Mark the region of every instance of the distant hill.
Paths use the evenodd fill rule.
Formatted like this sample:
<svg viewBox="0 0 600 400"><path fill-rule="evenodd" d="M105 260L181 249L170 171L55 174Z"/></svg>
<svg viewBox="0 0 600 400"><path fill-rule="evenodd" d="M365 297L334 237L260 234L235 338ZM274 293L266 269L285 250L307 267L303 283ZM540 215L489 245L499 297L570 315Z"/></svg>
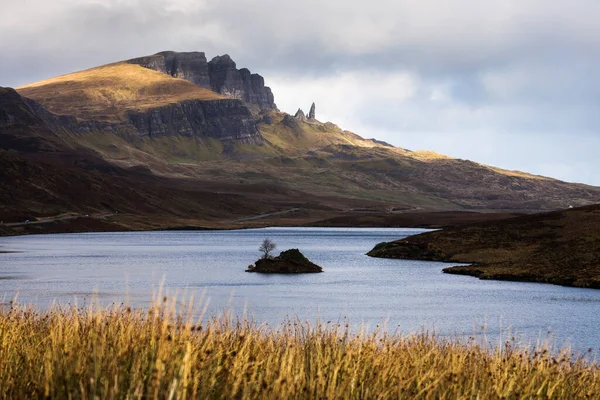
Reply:
<svg viewBox="0 0 600 400"><path fill-rule="evenodd" d="M11 89L0 89L0 147L11 157L24 158L32 165L46 165L78 171L93 166L94 174L102 174L108 181L114 179L115 172L124 179L139 179L146 196L152 197L148 179L174 188L196 186L211 193L225 193L249 199L215 211L221 221L236 220L228 216L251 216L259 209L264 212L300 208L301 212L280 223L314 223L320 219L341 217L341 221L353 221L357 215L382 215L377 221L392 221L386 215L417 212L462 211L527 213L600 203L600 188L569 183L516 171L508 171L427 151L411 151L374 139L365 139L330 122L320 122L313 106L309 113L299 112L293 116L278 110L272 93L261 76L238 66L227 54L208 61L203 53L163 52L77 72ZM56 208L25 206L34 192L23 192L21 214L28 211L49 216ZM89 199L76 201L79 209L98 206ZM5 205L2 219L11 218L16 209ZM15 174L6 176L8 187L20 178ZM36 195L36 205L54 201ZM194 224L203 220L200 206ZM61 210L67 211L75 202L67 203ZM50 182L32 184L41 188ZM64 191L60 194L67 197L75 194ZM206 213L206 222L216 223Z"/></svg>
<svg viewBox="0 0 600 400"><path fill-rule="evenodd" d="M450 228L409 237L401 240L378 245L367 254L374 257L456 262L474 264L470 266L457 266L444 269L447 273L470 275L485 279L491 279L551 283L560 285L595 288L600 289L600 204L585 207L540 214L523 216Z"/></svg>

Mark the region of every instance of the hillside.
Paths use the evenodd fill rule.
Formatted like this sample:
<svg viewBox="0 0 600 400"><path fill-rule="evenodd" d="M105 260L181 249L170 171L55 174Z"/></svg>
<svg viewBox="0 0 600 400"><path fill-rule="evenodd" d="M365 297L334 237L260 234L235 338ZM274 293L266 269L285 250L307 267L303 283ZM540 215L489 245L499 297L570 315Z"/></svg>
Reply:
<svg viewBox="0 0 600 400"><path fill-rule="evenodd" d="M80 196L81 188L71 191L66 187L51 186L60 179L23 178L26 171L36 168L61 176L67 168L70 181L102 179L104 184L83 186L121 193L121 189L107 187L120 179L131 180L141 192L135 201L120 199L132 213L139 212L131 226L146 226L143 218L165 212L164 221L155 226L241 226L226 222L289 210L301 210L288 215L242 224L257 226L268 224L325 224L356 223L388 226L403 223L426 226L484 219L464 212L527 213L600 203L600 188L569 183L516 171L508 171L427 151L413 151L393 146L375 139L365 139L330 122L320 122L313 106L308 116L301 111L293 116L277 110L272 93L261 76L243 68L239 70L229 55L219 56L208 61L203 53L164 52L69 74L20 87L18 93L11 89L0 89L0 146L5 163L16 166L23 159L28 168L4 170L4 184L14 195L3 199L1 218L12 220L27 214L43 217L68 212L85 212L87 206L99 212L115 207L99 207L93 196ZM223 194L235 198L231 206L206 209L201 205L172 206L161 189ZM166 218L175 208L183 211L188 206L192 213L176 212L177 219ZM439 212L456 212L455 216L441 218Z"/></svg>
<svg viewBox="0 0 600 400"><path fill-rule="evenodd" d="M378 245L367 254L374 257L454 262L474 264L470 266L457 266L444 269L447 273L470 275L485 279L493 279L549 283L568 286L587 287L600 289L600 204L585 207L540 214L523 216L497 221L480 223L456 227L409 237L401 240Z"/></svg>
<svg viewBox="0 0 600 400"><path fill-rule="evenodd" d="M584 185L567 183L548 178L496 168L426 152L415 152L379 144L342 129L333 124L316 121L298 121L285 113L269 112L258 119L256 126L261 138L260 143L226 142L209 138L176 136L143 138L132 141L124 137L109 133L81 136L80 142L96 150L112 163L125 167L144 165L157 174L169 177L188 177L196 179L252 184L272 183L306 192L330 196L338 196L380 202L377 211L402 210L464 210L529 212L585 205L600 201L600 189Z"/></svg>
<svg viewBox="0 0 600 400"><path fill-rule="evenodd" d="M44 105L46 109L55 114L75 116L80 119L108 122L126 121L126 111L142 111L188 100L213 100L226 99L223 96L182 79L173 78L161 73L136 65L124 63L116 63L41 81L17 88L19 93Z"/></svg>
<svg viewBox="0 0 600 400"><path fill-rule="evenodd" d="M174 227L227 227L230 221L250 215L256 215L285 209L290 200L320 203L310 195L268 185L244 185L160 177L141 167L125 168L109 163L89 147L78 147L65 132L57 133L41 118L36 115L36 110L14 90L2 88L0 92L0 221L6 224L20 224L16 226L1 225L0 234L10 234L82 230L109 230L154 229ZM263 197L264 191L272 193L267 201ZM53 223L38 224L39 221L54 221ZM23 224L28 219L32 224Z"/></svg>

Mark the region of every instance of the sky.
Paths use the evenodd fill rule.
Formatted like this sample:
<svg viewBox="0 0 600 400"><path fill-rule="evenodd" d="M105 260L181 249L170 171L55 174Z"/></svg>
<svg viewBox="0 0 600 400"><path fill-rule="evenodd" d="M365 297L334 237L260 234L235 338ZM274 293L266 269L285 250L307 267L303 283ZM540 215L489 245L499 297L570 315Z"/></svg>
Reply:
<svg viewBox="0 0 600 400"><path fill-rule="evenodd" d="M600 2L596 0L303 0L0 0L0 86L15 86L103 64L167 50L182 51L204 51L208 58L228 53L241 66L263 75L267 85L273 89L278 108L292 114L300 107L306 112L314 100L319 120L333 122L364 137L379 139L410 150L424 149L495 166L549 176L568 181L600 185L600 87Z"/></svg>

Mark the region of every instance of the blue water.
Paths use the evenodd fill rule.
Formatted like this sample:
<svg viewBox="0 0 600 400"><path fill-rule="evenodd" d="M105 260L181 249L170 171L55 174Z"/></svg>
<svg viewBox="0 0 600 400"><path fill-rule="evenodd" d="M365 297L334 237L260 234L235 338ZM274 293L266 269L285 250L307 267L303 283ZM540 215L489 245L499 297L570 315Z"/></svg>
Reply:
<svg viewBox="0 0 600 400"><path fill-rule="evenodd" d="M246 313L257 321L274 325L288 318L312 321L341 321L345 317L356 327L363 324L372 330L380 323L389 331L415 332L423 329L435 331L443 335L474 335L494 343L514 335L524 344L534 344L539 340L551 340L560 345L568 343L579 353L591 348L594 355L600 351L600 290L569 288L544 284L490 281L442 273L443 263L380 259L364 256L375 244L422 232L418 229L290 228L268 228L233 231L98 233L40 235L0 238L0 251L15 251L0 255L0 302L15 299L21 303L32 303L43 309L53 302L85 304L93 300L105 304L126 302L139 307L147 306L160 284L170 294L206 296L209 315L228 309L238 314ZM243 272L259 255L257 248L265 237L273 238L279 249L298 248L311 260L324 268L325 273L298 275L266 275Z"/></svg>

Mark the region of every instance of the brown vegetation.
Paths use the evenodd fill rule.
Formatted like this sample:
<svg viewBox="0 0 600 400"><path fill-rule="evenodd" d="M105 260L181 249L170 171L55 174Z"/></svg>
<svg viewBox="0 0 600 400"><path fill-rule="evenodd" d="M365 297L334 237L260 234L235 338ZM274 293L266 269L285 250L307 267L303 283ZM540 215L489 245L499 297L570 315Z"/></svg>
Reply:
<svg viewBox="0 0 600 400"><path fill-rule="evenodd" d="M44 312L15 305L0 306L0 398L132 398L267 399L278 398L301 399L325 398L330 399L408 398L415 399L444 399L467 398L503 399L537 398L562 399L593 398L600 390L600 371L597 365L573 358L567 349L561 353L550 353L547 348L520 349L510 342L496 349L488 349L473 342L439 338L426 334L404 336L379 332L351 332L345 326L289 322L274 330L245 321L235 321L225 316L202 321L192 317L196 313L193 304L177 310L176 301L166 299L146 310L132 310L123 306L101 310L92 308L56 307Z"/></svg>
<svg viewBox="0 0 600 400"><path fill-rule="evenodd" d="M381 243L367 254L375 257L413 259L469 263L474 265L447 268L443 271L448 273L472 275L484 279L494 279L539 282L581 287L600 288L600 204L580 208L540 214L523 216L502 220L455 227L414 236L390 243Z"/></svg>

